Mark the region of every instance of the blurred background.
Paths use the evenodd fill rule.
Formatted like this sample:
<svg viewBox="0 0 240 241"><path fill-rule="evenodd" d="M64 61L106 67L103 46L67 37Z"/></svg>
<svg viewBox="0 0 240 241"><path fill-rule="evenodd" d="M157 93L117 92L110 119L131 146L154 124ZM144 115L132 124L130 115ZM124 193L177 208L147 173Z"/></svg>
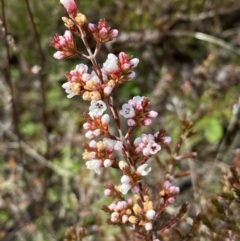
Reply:
<svg viewBox="0 0 240 241"><path fill-rule="evenodd" d="M101 205L106 203L106 198L102 196L104 182L107 178L117 176L115 172L98 177L86 169L81 156L84 137L82 112L88 108L88 103L84 103L78 96L68 100L61 86L66 81L65 72L74 69L77 63L87 63L77 58L59 61L51 57L55 51L50 45L51 38L57 34L62 36L65 30L61 17L68 15L57 0L47 1L17 0L1 0L0 27L0 185L0 241L22 241L63 240L66 229L70 226L80 226L87 227L91 234L86 240L116 240L118 229L114 228L105 233L105 214L100 211ZM104 63L109 52L116 54L123 51L140 59L135 79L121 87L114 98L117 108L134 95L144 95L149 97L155 110L160 113L154 125L146 130L153 132L163 127L175 144L180 134L179 120L185 118L192 120L198 134L185 145L186 150L197 151L198 156L191 167L186 163L178 168L196 170L201 177L211 167L230 166L235 152L240 146L239 110L240 106L240 2L235 0L151 0L137 0L133 1L123 0L94 1L76 0L80 10L86 15L89 22L97 23L99 19L105 18L110 26L119 30L119 38L103 46L98 58L99 63ZM208 187L206 193L217 188L218 172L213 171L211 180L206 180ZM187 191L188 200L194 197ZM76 44L84 51L79 40Z"/></svg>

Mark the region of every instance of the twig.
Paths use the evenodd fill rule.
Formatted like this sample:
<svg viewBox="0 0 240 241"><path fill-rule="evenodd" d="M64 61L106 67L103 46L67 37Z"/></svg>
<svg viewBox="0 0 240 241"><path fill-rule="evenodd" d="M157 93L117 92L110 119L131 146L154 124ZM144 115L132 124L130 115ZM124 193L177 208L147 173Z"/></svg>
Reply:
<svg viewBox="0 0 240 241"><path fill-rule="evenodd" d="M10 54L10 52L8 40L9 34L8 36L8 31L6 23L5 12L4 0L1 0L2 9L3 27L3 31L5 39L4 44L5 42L5 47L7 54L7 60L6 77L5 75L6 81L10 89L11 102L12 106L12 115L14 126L16 133L17 140L19 144L19 151L20 159L24 164L24 161L21 143L21 138L19 128L19 124L18 126L19 121L16 104L15 98L14 87L12 82L11 73Z"/></svg>
<svg viewBox="0 0 240 241"><path fill-rule="evenodd" d="M46 157L47 159L49 155L50 145L49 134L48 130L47 121L46 101L45 86L45 82L43 73L43 69L45 64L45 55L41 46L40 39L33 16L30 6L29 1L27 0L25 0L26 5L28 13L30 18L34 33L34 37L38 47L38 51L40 59L40 64L42 68L39 75L41 91L41 101L42 101L41 105L42 111L42 121L44 126L46 138Z"/></svg>
<svg viewBox="0 0 240 241"><path fill-rule="evenodd" d="M181 37L191 37L204 41L214 44L223 48L239 56L240 56L240 49L235 48L235 47L223 40L213 36L200 32L196 32L181 30L182 31L177 30L173 30L168 32L168 36Z"/></svg>
<svg viewBox="0 0 240 241"><path fill-rule="evenodd" d="M73 176L73 173L65 169L63 169L59 166L50 162L51 161L47 159L41 155L32 148L27 144L25 142L21 141L22 150L27 154L33 158L40 163L49 168L59 175L60 176L64 177L69 178ZM17 139L17 136L10 130L5 128L4 124L0 122L0 127L5 133L7 137L14 141L18 140Z"/></svg>

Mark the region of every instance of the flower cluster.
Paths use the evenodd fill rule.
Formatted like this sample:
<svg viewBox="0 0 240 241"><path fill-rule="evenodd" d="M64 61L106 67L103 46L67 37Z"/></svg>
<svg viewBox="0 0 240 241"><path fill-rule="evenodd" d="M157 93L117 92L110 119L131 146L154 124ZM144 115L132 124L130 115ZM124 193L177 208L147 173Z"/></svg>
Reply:
<svg viewBox="0 0 240 241"><path fill-rule="evenodd" d="M122 52L121 52L118 57L113 54L112 53L108 54L108 57L106 61L103 65L103 66L107 72L110 78L114 80L116 83L121 84L134 78L135 76L135 72L131 71L138 65L140 59L129 57L126 53Z"/></svg>
<svg viewBox="0 0 240 241"><path fill-rule="evenodd" d="M101 168L105 167L105 168L109 167L113 164L114 160L113 157L114 149L113 149L107 145L107 142L103 141L95 142L97 141L93 140L92 141L87 144L87 143L84 144L84 148L85 148L83 155L83 159L86 160L87 160L86 165L88 169L92 169L98 174L102 173L101 172Z"/></svg>
<svg viewBox="0 0 240 241"><path fill-rule="evenodd" d="M155 218L156 212L153 208L153 204L152 201L150 201L148 196L146 194L143 198L143 202L140 202L140 198L139 194L134 196L134 201L131 199L126 200L128 201L119 200L112 203L108 206L104 206L104 210L110 213L110 222L115 224L118 223L133 225L134 228L136 225L144 227L146 231L148 231L152 230L153 226L152 227L152 222Z"/></svg>
<svg viewBox="0 0 240 241"><path fill-rule="evenodd" d="M103 43L110 41L118 36L118 30L116 29L111 29L111 28L107 26L107 22L106 21L101 19L98 23L98 25L97 25L90 23L89 22L88 27L93 36L93 38L98 42L99 40L102 44Z"/></svg>
<svg viewBox="0 0 240 241"><path fill-rule="evenodd" d="M113 92L119 83L120 84L124 82L124 81L132 79L136 75L132 70L137 64L138 60L136 59L131 60L123 51L120 55L125 57L128 67L122 70L118 66L116 71L117 62L116 64L117 58L115 55L111 54L111 56L115 56L115 58L109 58L103 65L100 77L94 70L91 74L87 73L88 69L87 65L81 64L77 65L75 69L65 74L69 82L64 83L63 87L68 95L67 97L70 98L76 95L82 95L84 100L99 100L108 98ZM54 56L59 55L58 51Z"/></svg>
<svg viewBox="0 0 240 241"><path fill-rule="evenodd" d="M150 102L148 98L144 97L137 96L132 99L127 102L129 103L123 104L122 109L119 113L124 116L127 120L128 126L142 125L145 126L149 125L152 123L152 119L157 117L158 113L156 111L150 110L148 109L150 105Z"/></svg>
<svg viewBox="0 0 240 241"><path fill-rule="evenodd" d="M141 180L142 176L146 176L151 171L151 167L146 167L149 165L145 163L139 166L138 167L135 171L135 169L130 167L126 162L122 161L119 162L119 167L122 171L123 172L123 176L121 178L121 184L119 187L120 192L123 194L126 194L131 188L133 193L137 193L139 192L138 183Z"/></svg>
<svg viewBox="0 0 240 241"><path fill-rule="evenodd" d="M179 193L180 189L179 187L171 185L170 181L166 180L168 181L165 181L163 185L163 189L159 192L160 196L164 198L169 204L171 204L175 202L175 196Z"/></svg>
<svg viewBox="0 0 240 241"><path fill-rule="evenodd" d="M75 47L73 39L73 37L70 31L66 30L63 36L56 36L52 39L51 43L54 48L58 50L53 56L57 59L61 59L69 57L74 55L75 53Z"/></svg>

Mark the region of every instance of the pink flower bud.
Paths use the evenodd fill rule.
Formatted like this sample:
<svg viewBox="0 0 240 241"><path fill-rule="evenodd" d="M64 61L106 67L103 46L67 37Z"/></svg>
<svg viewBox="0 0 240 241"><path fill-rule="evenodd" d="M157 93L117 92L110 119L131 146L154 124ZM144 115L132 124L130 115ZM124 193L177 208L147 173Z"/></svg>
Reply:
<svg viewBox="0 0 240 241"><path fill-rule="evenodd" d="M106 86L104 89L104 93L107 97L108 96L112 93L112 87Z"/></svg>
<svg viewBox="0 0 240 241"><path fill-rule="evenodd" d="M101 135L102 131L103 130L97 129L93 131L94 136L98 137L99 136Z"/></svg>
<svg viewBox="0 0 240 241"><path fill-rule="evenodd" d="M126 209L127 206L127 202L125 201L119 201L116 206L116 210L120 211Z"/></svg>
<svg viewBox="0 0 240 241"><path fill-rule="evenodd" d="M171 186L169 189L169 191L170 193L175 195L179 193L180 189L180 188L175 186Z"/></svg>
<svg viewBox="0 0 240 241"><path fill-rule="evenodd" d="M105 197L106 196L110 196L112 193L113 192L109 189L105 189L104 192Z"/></svg>
<svg viewBox="0 0 240 241"><path fill-rule="evenodd" d="M116 206L116 204L114 203L112 203L107 207L111 210L115 210Z"/></svg>
<svg viewBox="0 0 240 241"><path fill-rule="evenodd" d="M94 136L93 132L91 130L85 133L85 137L89 139L92 139Z"/></svg>
<svg viewBox="0 0 240 241"><path fill-rule="evenodd" d="M128 126L134 126L136 124L135 120L131 119L129 119L127 120Z"/></svg>
<svg viewBox="0 0 240 241"><path fill-rule="evenodd" d="M115 217L111 217L110 221L111 219L111 222L116 223L118 220L119 219Z"/></svg>
<svg viewBox="0 0 240 241"><path fill-rule="evenodd" d="M128 220L128 216L127 215L123 215L122 218L122 223L126 223Z"/></svg>
<svg viewBox="0 0 240 241"><path fill-rule="evenodd" d="M78 9L77 11L77 6L74 0L60 0L61 4L63 4L64 7L69 14L76 13L77 13Z"/></svg>
<svg viewBox="0 0 240 241"><path fill-rule="evenodd" d="M130 197L127 201L128 205L132 205L131 206L133 205L133 201Z"/></svg>
<svg viewBox="0 0 240 241"><path fill-rule="evenodd" d="M135 187L132 187L131 191L135 194L138 194L140 190L138 186L133 186Z"/></svg>
<svg viewBox="0 0 240 241"><path fill-rule="evenodd" d="M110 35L112 38L116 38L118 35L118 30L117 29L113 29L110 34Z"/></svg>
<svg viewBox="0 0 240 241"><path fill-rule="evenodd" d="M149 112L148 115L149 118L154 118L158 116L158 113L157 112L152 110L152 111Z"/></svg>
<svg viewBox="0 0 240 241"><path fill-rule="evenodd" d="M94 148L98 147L97 146L97 142L94 140L93 140L89 142L89 147ZM87 124L86 122L85 124ZM84 129L85 129L85 128L84 127Z"/></svg>
<svg viewBox="0 0 240 241"><path fill-rule="evenodd" d="M105 27L103 28L101 28L99 32L100 35L105 35L109 32L108 31Z"/></svg>
<svg viewBox="0 0 240 241"><path fill-rule="evenodd" d="M153 121L149 118L148 118L144 120L143 121L143 125L146 126L150 125L152 122Z"/></svg>
<svg viewBox="0 0 240 241"><path fill-rule="evenodd" d="M90 124L87 122L83 124L83 128L86 130L90 129Z"/></svg>
<svg viewBox="0 0 240 241"><path fill-rule="evenodd" d="M164 182L163 187L163 188L167 189L172 186L171 185L171 184L168 180Z"/></svg>
<svg viewBox="0 0 240 241"><path fill-rule="evenodd" d="M175 198L171 197L170 198L169 197L167 201L169 202L167 203L173 204L175 202Z"/></svg>
<svg viewBox="0 0 240 241"><path fill-rule="evenodd" d="M112 160L108 159L104 160L104 164L103 162L104 167L106 167L106 168L111 166L112 164Z"/></svg>
<svg viewBox="0 0 240 241"><path fill-rule="evenodd" d="M89 23L88 26L89 30L92 32L96 31L96 28L95 24Z"/></svg>
<svg viewBox="0 0 240 241"><path fill-rule="evenodd" d="M60 60L61 59L65 58L65 56L64 51L56 51L58 52L54 53L53 57Z"/></svg>

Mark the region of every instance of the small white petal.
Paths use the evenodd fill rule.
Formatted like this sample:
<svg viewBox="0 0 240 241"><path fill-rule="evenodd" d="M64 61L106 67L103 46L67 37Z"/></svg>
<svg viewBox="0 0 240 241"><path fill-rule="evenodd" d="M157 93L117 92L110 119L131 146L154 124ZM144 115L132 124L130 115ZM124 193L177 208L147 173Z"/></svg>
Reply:
<svg viewBox="0 0 240 241"><path fill-rule="evenodd" d="M126 183L125 183L123 184L122 184L120 188L120 192L123 194L125 194L131 189L131 185Z"/></svg>
<svg viewBox="0 0 240 241"><path fill-rule="evenodd" d="M151 167L150 167L147 169L146 169L148 165L149 164L144 164L142 165L137 168L137 172L142 176L146 176L151 170Z"/></svg>

